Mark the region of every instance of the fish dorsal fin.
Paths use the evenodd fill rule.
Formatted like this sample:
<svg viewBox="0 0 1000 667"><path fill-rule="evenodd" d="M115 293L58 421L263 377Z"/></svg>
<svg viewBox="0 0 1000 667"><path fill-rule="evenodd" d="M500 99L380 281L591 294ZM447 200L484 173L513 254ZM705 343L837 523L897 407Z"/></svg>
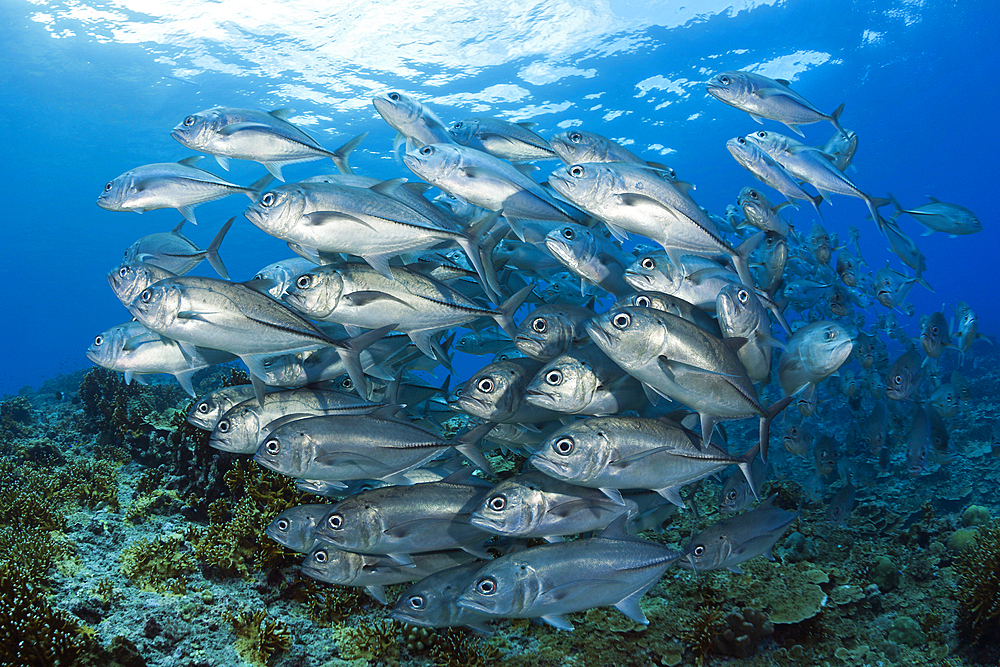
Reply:
<svg viewBox="0 0 1000 667"><path fill-rule="evenodd" d="M288 117L295 111L291 108L279 108L269 112L269 116L270 115L280 120L287 122Z"/></svg>
<svg viewBox="0 0 1000 667"><path fill-rule="evenodd" d="M789 86L791 85L789 81L785 79L775 79L775 81L787 87L791 87Z"/></svg>
<svg viewBox="0 0 1000 667"><path fill-rule="evenodd" d="M369 189L380 194L388 196L394 196L394 194L401 186L407 182L407 178L395 178L393 179L387 180L371 186Z"/></svg>
<svg viewBox="0 0 1000 667"><path fill-rule="evenodd" d="M629 512L624 512L617 517L600 533L599 537L606 539L634 539L627 532L625 527L630 517Z"/></svg>
<svg viewBox="0 0 1000 667"><path fill-rule="evenodd" d="M197 165L196 163L205 156L192 156L178 161L178 164L191 167L196 167Z"/></svg>

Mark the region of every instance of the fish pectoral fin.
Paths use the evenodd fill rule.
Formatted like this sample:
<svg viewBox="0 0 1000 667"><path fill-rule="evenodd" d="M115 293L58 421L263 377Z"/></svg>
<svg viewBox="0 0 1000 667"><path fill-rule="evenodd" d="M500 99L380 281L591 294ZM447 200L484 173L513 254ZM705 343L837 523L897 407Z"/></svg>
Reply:
<svg viewBox="0 0 1000 667"><path fill-rule="evenodd" d="M411 310L417 310L414 306L399 298L384 292L373 290L366 290L362 291L352 292L342 298L348 299L352 305L358 307L372 304L381 301L386 301L392 303L397 303L407 307Z"/></svg>
<svg viewBox="0 0 1000 667"><path fill-rule="evenodd" d="M616 504L623 507L626 506L625 502L621 494L620 490L614 488L602 487L599 490Z"/></svg>
<svg viewBox="0 0 1000 667"><path fill-rule="evenodd" d="M215 313L211 311L179 311L176 316L178 319L204 321L208 323L209 319L205 316Z"/></svg>
<svg viewBox="0 0 1000 667"><path fill-rule="evenodd" d="M560 503L550 507L547 513L559 519L563 519L577 512L588 510L592 512L595 517L599 517L602 504L590 500L579 499Z"/></svg>
<svg viewBox="0 0 1000 667"><path fill-rule="evenodd" d="M396 564L408 567L417 567L410 554L404 553L390 553L385 555Z"/></svg>
<svg viewBox="0 0 1000 667"><path fill-rule="evenodd" d="M558 603L579 596L589 590L599 590L605 586L612 587L620 584L613 580L604 580L587 578L567 582L542 591L535 600L547 604Z"/></svg>
<svg viewBox="0 0 1000 667"><path fill-rule="evenodd" d="M261 123L249 122L242 122L240 123L232 123L225 126L219 130L219 134L226 136L232 136L238 132L253 131L260 131L269 133L273 130L266 125Z"/></svg>
<svg viewBox="0 0 1000 667"><path fill-rule="evenodd" d="M609 467L617 469L624 469L632 466L648 457L648 456L666 451L668 449L665 445L640 452L609 463Z"/></svg>
<svg viewBox="0 0 1000 667"><path fill-rule="evenodd" d="M611 233L614 238L621 242L628 240L629 236L627 231L621 227L606 220L604 220L605 225Z"/></svg>
<svg viewBox="0 0 1000 667"><path fill-rule="evenodd" d="M455 523L454 519L448 518L421 518L403 522L382 531L382 534L397 539L404 539L416 535L426 526L449 525Z"/></svg>
<svg viewBox="0 0 1000 667"><path fill-rule="evenodd" d="M646 195L635 193L624 193L617 195L617 199L621 205L633 207L643 207L652 206L658 209L666 208L656 200Z"/></svg>
<svg viewBox="0 0 1000 667"><path fill-rule="evenodd" d="M383 585L370 585L365 587L366 592L383 605L387 605L387 599Z"/></svg>
<svg viewBox="0 0 1000 667"><path fill-rule="evenodd" d="M314 462L320 465L333 468L353 466L370 466L379 464L377 459L359 454L355 452L331 452L315 457Z"/></svg>
<svg viewBox="0 0 1000 667"><path fill-rule="evenodd" d="M311 226L318 226L326 224L347 222L354 223L364 226L370 230L375 231L373 227L360 218L331 211L318 211L302 216L304 223Z"/></svg>
<svg viewBox="0 0 1000 667"><path fill-rule="evenodd" d="M540 617L541 620L558 629L572 631L575 627L563 615L549 614Z"/></svg>
<svg viewBox="0 0 1000 667"><path fill-rule="evenodd" d="M463 545L459 548L465 552L482 559L487 560L492 559L492 555L484 548L480 545L476 544L471 544L469 545Z"/></svg>
<svg viewBox="0 0 1000 667"><path fill-rule="evenodd" d="M391 254L376 254L362 255L362 257L369 265L383 276L390 280L395 280L393 275L389 266L389 260L397 255Z"/></svg>
<svg viewBox="0 0 1000 667"><path fill-rule="evenodd" d="M714 375L724 377L738 378L740 375L728 374L717 371L713 371L670 359L660 354L657 361L661 371L676 382L679 376L687 375L694 373L705 375Z"/></svg>
<svg viewBox="0 0 1000 667"><path fill-rule="evenodd" d="M637 623L648 626L649 622L640 606L639 601L646 589L640 589L617 603L613 606L630 619Z"/></svg>
<svg viewBox="0 0 1000 667"><path fill-rule="evenodd" d="M679 507L685 507L684 503L679 493L679 487L673 486L655 489L657 493Z"/></svg>

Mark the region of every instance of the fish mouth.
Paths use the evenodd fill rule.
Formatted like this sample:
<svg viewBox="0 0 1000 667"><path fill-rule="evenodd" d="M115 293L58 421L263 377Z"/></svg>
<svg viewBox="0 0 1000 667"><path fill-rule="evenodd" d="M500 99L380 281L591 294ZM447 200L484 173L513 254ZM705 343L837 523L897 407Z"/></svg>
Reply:
<svg viewBox="0 0 1000 667"><path fill-rule="evenodd" d="M533 356L541 353L542 349L542 345L539 341L521 334L515 335L515 337L513 342L517 348L529 356Z"/></svg>
<svg viewBox="0 0 1000 667"><path fill-rule="evenodd" d="M546 474L553 476L559 479L565 479L565 472L566 466L538 454L530 456L528 461L532 466Z"/></svg>
<svg viewBox="0 0 1000 667"><path fill-rule="evenodd" d="M477 512L470 514L469 523L478 528L492 533L503 534L500 530L501 526L500 522L482 515Z"/></svg>
<svg viewBox="0 0 1000 667"><path fill-rule="evenodd" d="M647 290L651 290L653 286L653 282L651 277L645 274L636 272L631 270L626 270L623 275L624 280L638 291Z"/></svg>
<svg viewBox="0 0 1000 667"><path fill-rule="evenodd" d="M471 409L485 412L489 410L489 406L487 402L474 396L463 395L457 399L456 403L462 411L468 412Z"/></svg>
<svg viewBox="0 0 1000 667"><path fill-rule="evenodd" d="M589 322L585 327L587 332L594 341L601 347L611 347L613 340L610 335L597 324L593 322Z"/></svg>
<svg viewBox="0 0 1000 667"><path fill-rule="evenodd" d="M461 607L487 614L491 614L491 608L486 605L476 596L465 593L456 598L456 604Z"/></svg>

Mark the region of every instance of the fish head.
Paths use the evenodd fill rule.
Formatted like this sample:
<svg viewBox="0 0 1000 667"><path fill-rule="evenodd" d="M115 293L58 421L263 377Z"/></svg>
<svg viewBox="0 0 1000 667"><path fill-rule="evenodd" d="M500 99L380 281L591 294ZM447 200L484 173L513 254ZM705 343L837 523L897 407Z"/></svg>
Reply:
<svg viewBox="0 0 1000 667"><path fill-rule="evenodd" d="M286 475L304 478L311 459L311 454L315 447L312 437L294 422L277 429L269 434L259 446L253 458L260 465L270 470Z"/></svg>
<svg viewBox="0 0 1000 667"><path fill-rule="evenodd" d="M531 563L514 555L488 562L476 575L473 582L457 597L458 606L494 616L516 617L530 614L530 610L538 594L544 590L544 585Z"/></svg>
<svg viewBox="0 0 1000 667"><path fill-rule="evenodd" d="M130 304L142 291L161 278L170 276L169 272L162 272L167 275L154 276L150 267L141 263L134 264L128 263L123 263L108 273L107 277L109 284L116 295L124 304Z"/></svg>
<svg viewBox="0 0 1000 667"><path fill-rule="evenodd" d="M258 444L265 424L261 424L255 398L249 402L239 404L230 409L220 418L212 432L209 442L210 446L223 451L239 453L247 453L254 450Z"/></svg>
<svg viewBox="0 0 1000 667"><path fill-rule="evenodd" d="M939 311L926 316L922 316L920 320L921 331L920 338L922 347L929 357L938 357L942 352L944 347L948 342L948 326L942 313Z"/></svg>
<svg viewBox="0 0 1000 667"><path fill-rule="evenodd" d="M749 484L742 472L738 471L731 475L720 490L718 506L721 514L733 514L741 511L748 505L749 493Z"/></svg>
<svg viewBox="0 0 1000 667"><path fill-rule="evenodd" d="M798 143L783 135L777 133L764 130L759 130L744 136L748 143L754 144L766 153L773 156L784 152L790 145Z"/></svg>
<svg viewBox="0 0 1000 667"><path fill-rule="evenodd" d="M179 315L182 311L183 296L180 288L169 279L159 281L148 287L135 297L127 307L131 314L151 331L164 332L177 321Z"/></svg>
<svg viewBox="0 0 1000 667"><path fill-rule="evenodd" d="M835 468L838 450L836 441L825 435L821 435L815 444L814 453L814 459L817 471L824 476L831 474Z"/></svg>
<svg viewBox="0 0 1000 667"><path fill-rule="evenodd" d="M128 201L134 189L134 179L131 171L125 173L106 183L96 202L98 206L106 210L119 212L124 211L134 210L134 207L130 206Z"/></svg>
<svg viewBox="0 0 1000 667"><path fill-rule="evenodd" d="M270 235L280 238L286 238L296 225L300 225L309 218L306 208L306 192L296 184L288 184L260 193L249 207L244 212L245 217L253 224Z"/></svg>
<svg viewBox="0 0 1000 667"><path fill-rule="evenodd" d="M402 127L415 122L424 114L424 106L416 99L400 91L390 91L373 98L373 104L378 112L389 125L398 130Z"/></svg>
<svg viewBox="0 0 1000 667"><path fill-rule="evenodd" d="M665 314L651 308L627 307L608 311L591 319L586 326L588 333L601 350L625 369L634 368L652 359L664 349L666 341L666 331L663 319Z"/></svg>
<svg viewBox="0 0 1000 667"><path fill-rule="evenodd" d="M462 411L491 421L504 421L515 414L519 408L523 393L524 379L519 366L509 360L491 363L477 373L463 386L461 395L457 397L457 403Z"/></svg>
<svg viewBox="0 0 1000 667"><path fill-rule="evenodd" d="M536 374L527 388L526 399L532 404L562 412L574 413L585 408L593 399L599 384L598 378L590 366L569 355L560 355L551 361Z"/></svg>
<svg viewBox="0 0 1000 667"><path fill-rule="evenodd" d="M329 544L321 543L312 549L303 561L301 569L302 573L315 579L326 582L343 585L349 585L354 582L364 566L364 557L358 554L343 551Z"/></svg>
<svg viewBox="0 0 1000 667"><path fill-rule="evenodd" d="M317 536L336 547L356 552L373 552L379 544L385 527L377 503L365 499L363 492L361 496L352 496L331 508L317 525Z"/></svg>
<svg viewBox="0 0 1000 667"><path fill-rule="evenodd" d="M675 269L665 251L657 250L639 256L624 272L624 279L630 286L639 291L648 290L673 294L677 292L683 279L682 272Z"/></svg>
<svg viewBox="0 0 1000 667"><path fill-rule="evenodd" d="M548 181L552 188L570 202L586 209L594 209L603 205L611 195L612 185L615 179L612 172L602 163L574 163L560 170L554 170L550 175Z"/></svg>
<svg viewBox="0 0 1000 667"><path fill-rule="evenodd" d="M772 205L765 195L756 188L748 187L744 187L738 195L737 203L740 207L746 220L752 225L759 228L773 215L772 210ZM745 141L744 137L740 137L729 141Z"/></svg>
<svg viewBox="0 0 1000 667"><path fill-rule="evenodd" d="M931 396L931 403L938 412L940 416L947 419L954 415L957 411L958 405L958 396L954 386L950 383L946 383L937 388Z"/></svg>
<svg viewBox="0 0 1000 667"><path fill-rule="evenodd" d="M598 422L590 420L571 424L555 432L544 441L530 458L529 463L542 472L554 478L583 485L601 475L615 456L616 450Z"/></svg>
<svg viewBox="0 0 1000 667"><path fill-rule="evenodd" d="M836 270L842 281L847 287L853 287L857 285L858 278L857 273L857 262L853 254L843 249L837 256Z"/></svg>
<svg viewBox="0 0 1000 667"><path fill-rule="evenodd" d="M275 518L265 529L265 534L279 544L300 552L312 546L316 527L318 522L325 514L326 505L300 505L284 511Z"/></svg>
<svg viewBox="0 0 1000 667"><path fill-rule="evenodd" d="M475 119L465 119L467 120L456 121L448 126L447 130L456 143L467 146L476 136L479 130L479 121Z"/></svg>
<svg viewBox="0 0 1000 667"><path fill-rule="evenodd" d="M184 146L196 150L204 150L212 147L219 135L225 120L218 107L194 113L187 116L172 129L171 136Z"/></svg>
<svg viewBox="0 0 1000 667"><path fill-rule="evenodd" d="M328 265L300 274L282 297L282 301L298 312L307 317L321 320L331 317L344 295L345 284L343 276L335 266Z"/></svg>
<svg viewBox="0 0 1000 667"><path fill-rule="evenodd" d="M268 386L285 387L300 386L308 382L308 377L304 367L306 361L313 351L295 351L286 353L267 356L260 359L255 370L260 371L260 376Z"/></svg>
<svg viewBox="0 0 1000 667"><path fill-rule="evenodd" d="M726 71L712 77L706 84L708 93L713 97L724 103L735 106L753 93L753 83L746 73L738 71Z"/></svg>
<svg viewBox="0 0 1000 667"><path fill-rule="evenodd" d="M549 252L568 267L579 267L591 263L597 252L597 242L591 230L581 225L574 223L565 223L550 231L545 237L545 245Z"/></svg>
<svg viewBox="0 0 1000 667"><path fill-rule="evenodd" d="M126 325L120 325L109 329L96 336L86 352L87 358L94 363L105 368L113 368L125 342Z"/></svg>
<svg viewBox="0 0 1000 667"><path fill-rule="evenodd" d="M765 331L769 329L763 304L752 290L740 283L729 283L721 289L716 299L716 309L717 317L724 333L728 336L748 337L763 326Z"/></svg>
<svg viewBox="0 0 1000 667"><path fill-rule="evenodd" d="M462 157L457 147L445 144L432 144L412 148L403 155L403 163L415 174L422 179L430 183L437 183L452 177L462 164Z"/></svg>
<svg viewBox="0 0 1000 667"><path fill-rule="evenodd" d="M804 424L799 423L787 422L782 437L782 443L784 448L791 454L805 457L809 447L813 441L813 437Z"/></svg>
<svg viewBox="0 0 1000 667"><path fill-rule="evenodd" d="M729 152L736 161L749 170L754 171L759 170L761 162L767 162L766 154L759 145L742 136L732 138L727 141L726 147Z"/></svg>
<svg viewBox="0 0 1000 667"><path fill-rule="evenodd" d="M442 571L415 583L400 595L390 613L395 620L423 627L451 627L466 623L468 612L454 603L458 595L470 585L470 580L484 565L480 562L472 562Z"/></svg>
<svg viewBox="0 0 1000 667"><path fill-rule="evenodd" d="M602 156L597 149L598 142L594 139L596 135L578 130L570 130L554 135L549 144L563 162L568 165L601 161Z"/></svg>
<svg viewBox="0 0 1000 667"><path fill-rule="evenodd" d="M532 534L540 525L546 509L544 493L535 484L522 482L515 477L500 483L487 495L470 517L470 523L483 530L501 535L522 536Z"/></svg>
<svg viewBox="0 0 1000 667"><path fill-rule="evenodd" d="M836 371L848 358L853 348L853 342L848 331L837 322L824 320L812 323L797 332L796 336L801 336L801 342L796 348L805 368L818 379L822 379ZM793 345L790 340L789 347Z"/></svg>
<svg viewBox="0 0 1000 667"><path fill-rule="evenodd" d="M710 527L709 529L694 537L678 561L680 566L692 569L696 572L709 571L724 567L728 559L733 555L734 545L727 535L721 529Z"/></svg>

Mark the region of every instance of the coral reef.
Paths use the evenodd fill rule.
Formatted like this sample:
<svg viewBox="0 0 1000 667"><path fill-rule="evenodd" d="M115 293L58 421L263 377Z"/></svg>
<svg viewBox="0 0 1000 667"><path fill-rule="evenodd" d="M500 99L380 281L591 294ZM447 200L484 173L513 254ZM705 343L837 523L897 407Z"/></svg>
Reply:
<svg viewBox="0 0 1000 667"><path fill-rule="evenodd" d="M291 634L286 625L279 621L268 619L266 611L252 611L246 610L237 614L227 613L226 617L238 639L235 648L240 657L254 665L265 665L274 654L288 649L292 641Z"/></svg>
<svg viewBox="0 0 1000 667"><path fill-rule="evenodd" d="M170 535L162 535L152 540L144 539L136 539L120 553L121 573L133 583L146 590L179 594L183 593L187 590L185 576L192 573L197 569L197 563L189 550L183 535L175 533Z"/></svg>
<svg viewBox="0 0 1000 667"><path fill-rule="evenodd" d="M983 640L994 642L1000 627L1000 524L994 521L993 525L980 525L980 537L977 548L963 551L955 562L955 570L959 577L959 584L956 594L959 607L958 612L957 628L962 637L977 643Z"/></svg>
<svg viewBox="0 0 1000 667"><path fill-rule="evenodd" d="M399 664L402 641L399 630L399 624L391 620L378 620L351 626L338 626L335 630L334 635L341 657L347 660L364 660L392 666Z"/></svg>

